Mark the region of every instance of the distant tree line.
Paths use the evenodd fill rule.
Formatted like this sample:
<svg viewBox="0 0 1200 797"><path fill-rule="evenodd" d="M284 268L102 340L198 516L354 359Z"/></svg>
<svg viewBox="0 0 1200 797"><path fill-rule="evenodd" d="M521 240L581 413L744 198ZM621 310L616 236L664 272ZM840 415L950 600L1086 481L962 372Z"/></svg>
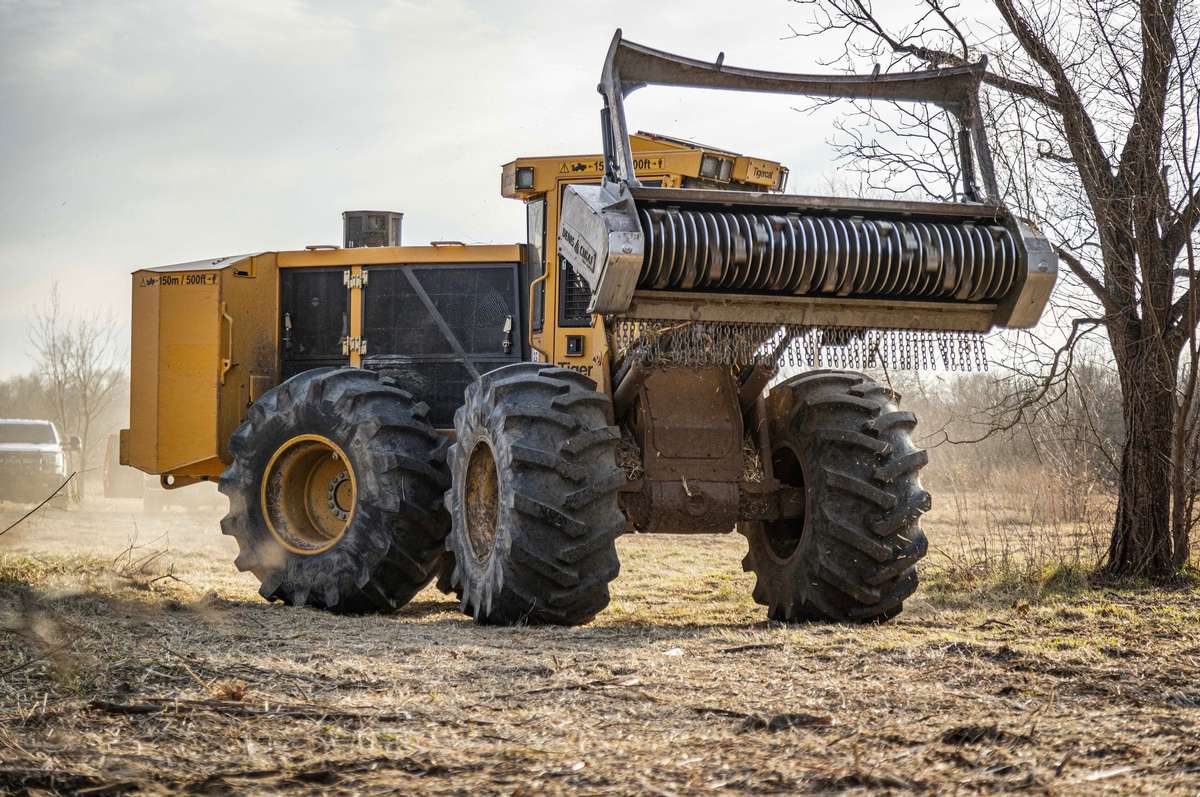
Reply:
<svg viewBox="0 0 1200 797"><path fill-rule="evenodd" d="M53 284L45 306L36 312L30 326L29 341L36 364L31 373L0 380L0 417L48 419L54 422L62 436L79 435L82 449L77 466L87 472L101 465L107 436L124 423L127 404L128 382L124 364L125 349L120 336L121 325L111 313L68 313L63 308L58 284ZM76 478L77 492L82 496L85 479Z"/></svg>

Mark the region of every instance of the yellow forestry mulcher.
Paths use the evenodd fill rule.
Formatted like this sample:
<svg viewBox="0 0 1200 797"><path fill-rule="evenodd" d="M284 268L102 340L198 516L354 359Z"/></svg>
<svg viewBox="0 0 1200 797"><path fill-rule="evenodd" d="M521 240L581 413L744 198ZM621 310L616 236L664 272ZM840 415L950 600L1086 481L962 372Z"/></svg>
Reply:
<svg viewBox="0 0 1200 797"><path fill-rule="evenodd" d="M217 479L231 506L221 528L239 542L238 568L255 572L265 598L347 612L396 610L433 579L481 623L585 623L606 606L619 567L614 540L622 533L742 532L750 544L744 567L758 576L754 596L774 618L876 621L894 616L917 585L916 565L927 549L918 519L931 503L917 476L927 457L910 439L916 421L889 388L845 367L969 368L983 358L981 333L994 328L1036 324L1055 281L1057 261L1046 240L1001 204L976 104L982 65L902 75L812 76L757 71L679 57L625 41L617 31L602 70L602 154L522 158L503 166L501 193L527 204L527 243L508 246L400 246L400 214L370 211L344 213L344 246L248 254L134 272L131 425L121 435L121 462L157 475L168 489ZM947 203L836 199L785 194L787 171L780 163L664 136L628 133L623 104L628 93L651 84L936 104L961 121L962 201ZM769 388L789 364L797 374Z"/></svg>

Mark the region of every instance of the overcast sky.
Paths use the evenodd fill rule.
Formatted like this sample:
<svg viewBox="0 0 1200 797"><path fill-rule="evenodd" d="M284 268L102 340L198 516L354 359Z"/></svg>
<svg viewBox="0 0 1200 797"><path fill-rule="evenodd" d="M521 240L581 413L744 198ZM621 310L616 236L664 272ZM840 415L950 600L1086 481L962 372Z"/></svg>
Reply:
<svg viewBox="0 0 1200 797"><path fill-rule="evenodd" d="M729 64L821 72L817 42L788 40L788 24L803 26L810 12L785 0L678 2L486 2L482 0L301 2L297 0L43 2L0 0L0 297L0 377L31 368L26 322L57 278L68 308L128 316L130 270L140 267L229 254L340 242L340 211L363 207L403 210L405 243L454 238L476 243L523 240L523 207L499 196L500 164L520 155L585 153L599 150L597 81L608 42L618 25L632 41L709 59L724 49ZM793 171L793 187L804 189L831 174L826 146L829 119L804 117L778 98L654 89L637 93L628 104L631 128L667 133L784 161Z"/></svg>

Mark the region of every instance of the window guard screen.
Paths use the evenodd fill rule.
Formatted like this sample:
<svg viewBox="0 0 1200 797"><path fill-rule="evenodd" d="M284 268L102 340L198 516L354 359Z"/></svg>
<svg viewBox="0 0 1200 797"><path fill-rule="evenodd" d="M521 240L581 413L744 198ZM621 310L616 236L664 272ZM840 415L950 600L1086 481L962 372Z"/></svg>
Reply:
<svg viewBox="0 0 1200 797"><path fill-rule="evenodd" d="M369 348L363 365L392 377L430 407L430 419L436 426L449 426L472 376L458 352L462 351L476 371L482 374L521 359L516 264L468 264L429 266L372 266L364 293L363 335ZM420 295L404 272L413 276L426 297ZM426 305L426 298L436 312L436 317Z"/></svg>

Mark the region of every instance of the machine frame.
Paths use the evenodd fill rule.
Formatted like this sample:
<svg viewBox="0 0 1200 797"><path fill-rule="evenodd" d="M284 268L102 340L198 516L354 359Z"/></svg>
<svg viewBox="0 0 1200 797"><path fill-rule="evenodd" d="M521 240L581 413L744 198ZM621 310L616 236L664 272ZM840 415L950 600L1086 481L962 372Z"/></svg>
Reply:
<svg viewBox="0 0 1200 797"><path fill-rule="evenodd" d="M121 462L161 476L164 487L216 479L231 505L221 528L238 542L237 568L255 573L265 598L347 612L396 610L436 578L440 589L458 594L462 609L482 623L585 623L606 607L619 566L616 537L623 533L742 533L749 542L743 568L757 575L754 597L773 618L876 622L894 617L917 586L917 564L928 548L919 520L932 504L918 477L928 458L911 440L916 420L889 385L847 368L925 362L928 349L941 344L944 363L959 363L956 352L982 350L982 330L1035 324L1055 279L1056 262L1047 241L1000 203L978 111L980 64L908 75L806 76L736 68L673 55L624 41L616 31L600 82L603 155L521 158L502 167L501 195L526 202L527 242L508 246L314 247L147 269L134 273L133 422L121 440ZM647 84L933 103L960 119L964 202L912 203L783 195L787 172L780 164L678 139L628 132L623 97ZM784 357L811 369L782 378ZM984 191L977 189L972 148L982 168Z"/></svg>

